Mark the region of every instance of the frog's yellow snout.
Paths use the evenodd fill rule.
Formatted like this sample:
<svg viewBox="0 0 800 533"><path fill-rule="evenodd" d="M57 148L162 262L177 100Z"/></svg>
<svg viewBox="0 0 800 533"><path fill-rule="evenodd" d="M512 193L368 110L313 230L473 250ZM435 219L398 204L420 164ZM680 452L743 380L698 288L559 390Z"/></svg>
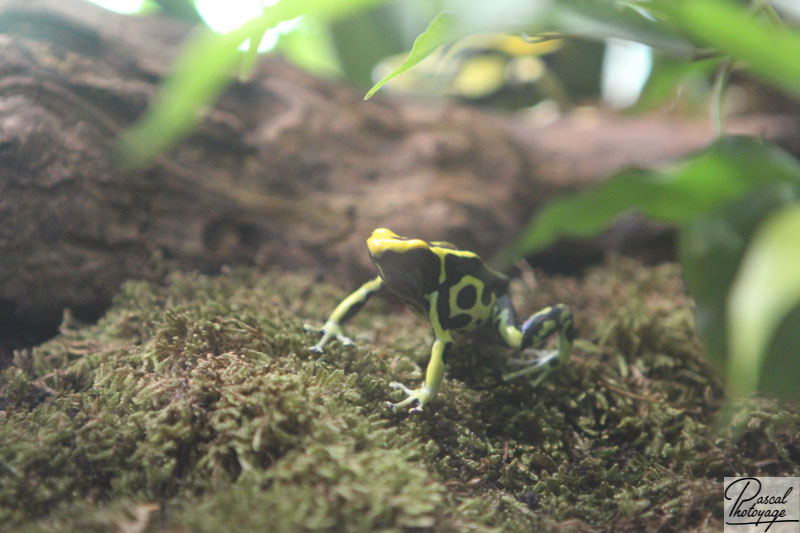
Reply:
<svg viewBox="0 0 800 533"><path fill-rule="evenodd" d="M400 237L387 228L378 228L373 231L371 236L366 240L370 255L377 257L383 254L384 250L392 248L392 242L397 240Z"/></svg>
<svg viewBox="0 0 800 533"><path fill-rule="evenodd" d="M399 236L387 228L379 228L374 230L372 234L367 240L367 245L370 255L374 257L380 257L386 250L401 253L414 248L419 248L427 246L427 242L417 239L410 239Z"/></svg>

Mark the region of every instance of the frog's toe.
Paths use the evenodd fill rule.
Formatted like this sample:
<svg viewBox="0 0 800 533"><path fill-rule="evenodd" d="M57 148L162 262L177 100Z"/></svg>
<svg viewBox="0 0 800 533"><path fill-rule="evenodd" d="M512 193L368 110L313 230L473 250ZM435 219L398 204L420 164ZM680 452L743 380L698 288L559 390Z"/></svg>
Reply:
<svg viewBox="0 0 800 533"><path fill-rule="evenodd" d="M318 327L307 323L302 325L304 330L307 334L319 334L323 335L322 339L316 344L310 347L309 346L309 351L317 353L323 353L323 348L328 339L328 335L325 335L325 331L324 327Z"/></svg>
<svg viewBox="0 0 800 533"><path fill-rule="evenodd" d="M324 349L322 343L318 343L308 348L308 350L315 353L320 354L324 353Z"/></svg>
<svg viewBox="0 0 800 533"><path fill-rule="evenodd" d="M336 338L343 346L352 346L356 343L350 338L342 334L338 334L337 333Z"/></svg>
<svg viewBox="0 0 800 533"><path fill-rule="evenodd" d="M355 344L353 340L346 336L342 334L335 334L331 332L325 331L323 328L323 336L321 340L316 344L310 347L309 350L316 353L323 353L325 344L331 340L331 338L335 338L338 341L344 346L352 346Z"/></svg>
<svg viewBox="0 0 800 533"><path fill-rule="evenodd" d="M397 390L397 389L401 390L408 396L412 396L415 392L414 390L410 389L401 383L397 382L392 382L389 384L390 388Z"/></svg>
<svg viewBox="0 0 800 533"><path fill-rule="evenodd" d="M549 358L558 353L556 350L534 349L529 348L524 351L524 354L528 354L528 357L513 357L508 359L508 364L515 366L523 366L527 367L531 365L535 365L540 361L544 359ZM530 357L531 354L534 357Z"/></svg>
<svg viewBox="0 0 800 533"><path fill-rule="evenodd" d="M402 384L397 382L393 382L389 384L391 388L402 390L407 396L407 398L397 403L387 402L385 404L387 408L393 412L397 412L397 409L401 409L410 406L409 413L417 413L422 411L424 405L434 396L429 388L424 386L415 390L410 389Z"/></svg>
<svg viewBox="0 0 800 533"><path fill-rule="evenodd" d="M412 404L416 404L407 411L410 413L415 413L422 412L423 408L419 403L419 399L411 398L410 397L398 403L384 402L387 409L394 413L398 413L398 409L402 409Z"/></svg>
<svg viewBox="0 0 800 533"><path fill-rule="evenodd" d="M344 334L344 330L337 322L329 320L322 327L318 327L308 324L304 324L305 331L311 333L322 334L322 337L317 344L310 347L309 350L316 353L324 353L324 347L330 340L335 339L345 346L351 346L355 343Z"/></svg>
<svg viewBox="0 0 800 533"><path fill-rule="evenodd" d="M503 375L503 380L508 381L523 376L531 374L539 374L534 380L532 384L537 385L546 378L549 373L561 364L561 353L557 350L551 351L541 351L537 352L537 357L524 363L518 360L513 361L514 364L524 364L527 366L520 370Z"/></svg>

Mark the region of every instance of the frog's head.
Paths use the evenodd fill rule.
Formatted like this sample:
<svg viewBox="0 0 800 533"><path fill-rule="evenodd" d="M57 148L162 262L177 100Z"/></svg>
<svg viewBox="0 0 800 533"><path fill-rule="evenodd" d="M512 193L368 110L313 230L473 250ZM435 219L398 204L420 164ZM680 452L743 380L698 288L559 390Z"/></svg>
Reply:
<svg viewBox="0 0 800 533"><path fill-rule="evenodd" d="M399 236L387 228L379 228L374 230L372 234L367 240L367 244L370 255L376 261L385 256L389 251L389 256L392 254L404 254L413 250L425 249L429 249L428 243L420 239L412 239Z"/></svg>
<svg viewBox="0 0 800 533"><path fill-rule="evenodd" d="M412 239L399 236L390 230L385 228L375 229L367 241L370 256L388 287L406 300L421 302L423 295L432 292L437 285L440 271L440 259L431 249L429 243L420 239Z"/></svg>

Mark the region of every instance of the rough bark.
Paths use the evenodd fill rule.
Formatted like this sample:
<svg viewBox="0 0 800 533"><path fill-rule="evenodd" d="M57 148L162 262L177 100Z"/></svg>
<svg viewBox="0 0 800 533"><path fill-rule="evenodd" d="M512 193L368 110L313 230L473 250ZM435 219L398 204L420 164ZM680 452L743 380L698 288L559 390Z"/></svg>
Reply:
<svg viewBox="0 0 800 533"><path fill-rule="evenodd" d="M633 122L601 117L588 121L576 118L538 129L465 107L394 100L381 96L364 103L361 91L335 81L316 79L273 57L261 62L251 82L232 84L193 134L145 170L125 173L116 166L108 151L114 138L142 113L190 28L176 21L153 17L132 18L113 14L77 0L0 0L0 336L27 331L50 333L66 308L89 320L104 310L122 280L154 275L177 268L213 271L222 265L243 263L285 268L315 268L356 279L369 269L363 242L373 227L387 226L400 233L450 240L488 255L505 243L540 204L555 192L590 181L626 164L656 164L702 146L711 137L705 126L655 119ZM768 117L745 125L745 129L794 142L794 124Z"/></svg>

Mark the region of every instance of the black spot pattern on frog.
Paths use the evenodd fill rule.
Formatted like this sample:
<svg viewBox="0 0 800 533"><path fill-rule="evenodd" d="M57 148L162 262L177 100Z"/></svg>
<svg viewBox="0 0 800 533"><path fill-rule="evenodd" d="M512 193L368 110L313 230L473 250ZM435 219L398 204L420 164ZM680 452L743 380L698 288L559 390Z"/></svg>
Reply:
<svg viewBox="0 0 800 533"><path fill-rule="evenodd" d="M493 293L499 297L507 293L508 285L508 278L487 268L477 255L444 254L444 282L439 283L441 268L440 256L427 248L416 248L402 252L387 250L378 257L372 257L387 287L398 295L413 309L426 315L430 315L430 304L426 296L437 292L436 311L441 328L445 330L455 330L465 328L473 322L472 314L458 312L459 310L472 311L479 299L484 306L490 305ZM481 283L468 285L461 288L456 296L456 302L459 308L453 317L450 305L450 291L467 275L474 277ZM459 250L451 245L453 250Z"/></svg>
<svg viewBox="0 0 800 533"><path fill-rule="evenodd" d="M457 304L460 309L467 310L471 309L477 302L477 291L474 285L468 285L461 288L458 293L456 301Z"/></svg>
<svg viewBox="0 0 800 533"><path fill-rule="evenodd" d="M448 363L449 358L452 351L453 343L451 342L447 342L444 347L442 355L442 360L445 365L449 364Z"/></svg>
<svg viewBox="0 0 800 533"><path fill-rule="evenodd" d="M450 292L455 285L459 284L464 277L468 275L476 278L482 283L478 286L470 285L461 288L456 298L456 302L461 310L472 310L479 298L484 305L491 304L492 291L507 289L507 279L496 274L485 266L477 255L468 256L452 254L445 256L445 280L439 287L439 297L437 301L437 311L442 329L451 330L461 329L470 325L474 317L465 313L461 313L451 316L452 311L449 304Z"/></svg>
<svg viewBox="0 0 800 533"><path fill-rule="evenodd" d="M445 274L444 282L438 288L439 296L437 299L437 313L441 327L445 330L452 330L461 329L467 326L471 323L471 318L469 314L461 313L451 316L452 311L450 307L449 298L450 292L453 286L459 283L464 276L472 273L480 266L480 260L476 257L470 257L451 255L446 255L444 264Z"/></svg>

